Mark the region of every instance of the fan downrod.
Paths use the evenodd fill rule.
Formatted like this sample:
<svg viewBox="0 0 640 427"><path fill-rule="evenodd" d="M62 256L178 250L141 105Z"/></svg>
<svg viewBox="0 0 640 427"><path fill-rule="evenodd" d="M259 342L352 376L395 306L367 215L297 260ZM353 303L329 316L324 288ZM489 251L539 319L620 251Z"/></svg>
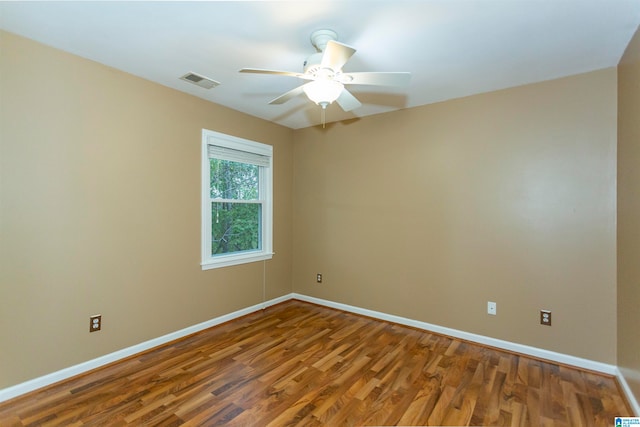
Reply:
<svg viewBox="0 0 640 427"><path fill-rule="evenodd" d="M316 48L318 52L323 52L326 47L327 43L332 40L337 41L338 36L336 32L332 30L326 29L321 29L313 32L310 38L312 45Z"/></svg>
<svg viewBox="0 0 640 427"><path fill-rule="evenodd" d="M323 53L329 41L337 41L338 36L335 31L327 29L322 29L312 32L310 38L312 45L316 48L316 52L310 55L303 63L303 73L314 74L320 69L320 65L323 55Z"/></svg>

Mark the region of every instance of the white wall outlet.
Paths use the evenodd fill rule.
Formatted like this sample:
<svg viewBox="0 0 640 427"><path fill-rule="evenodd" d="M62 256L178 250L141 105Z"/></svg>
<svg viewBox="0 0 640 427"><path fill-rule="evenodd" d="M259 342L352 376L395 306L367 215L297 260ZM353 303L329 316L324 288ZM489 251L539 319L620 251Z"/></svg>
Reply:
<svg viewBox="0 0 640 427"><path fill-rule="evenodd" d="M90 325L89 332L93 332L100 331L102 322L101 321L101 315L93 315L91 316L90 317Z"/></svg>
<svg viewBox="0 0 640 427"><path fill-rule="evenodd" d="M551 326L551 311L549 310L540 310L540 324L548 326Z"/></svg>
<svg viewBox="0 0 640 427"><path fill-rule="evenodd" d="M496 302L492 302L490 300L487 304L487 313L491 315L496 315L497 313L497 306Z"/></svg>

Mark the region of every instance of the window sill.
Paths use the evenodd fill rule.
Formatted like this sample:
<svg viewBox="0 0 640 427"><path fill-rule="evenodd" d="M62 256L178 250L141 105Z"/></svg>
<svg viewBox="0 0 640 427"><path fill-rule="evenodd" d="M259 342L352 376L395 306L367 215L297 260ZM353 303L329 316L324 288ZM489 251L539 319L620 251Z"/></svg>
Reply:
<svg viewBox="0 0 640 427"><path fill-rule="evenodd" d="M207 270L242 264L254 262L271 259L275 253L269 252L255 252L253 253L238 255L231 255L221 256L204 261L201 264L202 270Z"/></svg>

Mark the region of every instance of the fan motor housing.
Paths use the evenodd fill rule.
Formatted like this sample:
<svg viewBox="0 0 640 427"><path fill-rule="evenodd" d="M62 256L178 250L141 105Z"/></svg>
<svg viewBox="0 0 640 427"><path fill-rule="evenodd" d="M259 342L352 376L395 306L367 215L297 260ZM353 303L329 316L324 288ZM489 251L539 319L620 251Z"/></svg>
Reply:
<svg viewBox="0 0 640 427"><path fill-rule="evenodd" d="M311 55L304 61L303 66L303 70L305 74L315 74L319 70L323 54L322 52L318 52Z"/></svg>

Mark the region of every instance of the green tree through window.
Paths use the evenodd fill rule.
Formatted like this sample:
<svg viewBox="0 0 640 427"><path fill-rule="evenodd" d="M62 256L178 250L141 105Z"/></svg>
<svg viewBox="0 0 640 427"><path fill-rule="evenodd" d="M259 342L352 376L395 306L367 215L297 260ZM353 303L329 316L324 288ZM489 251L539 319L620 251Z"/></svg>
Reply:
<svg viewBox="0 0 640 427"><path fill-rule="evenodd" d="M261 249L262 245L260 228L262 213L259 190L259 166L250 164L212 158L210 162L210 197L216 201L211 201L211 255L224 254Z"/></svg>

